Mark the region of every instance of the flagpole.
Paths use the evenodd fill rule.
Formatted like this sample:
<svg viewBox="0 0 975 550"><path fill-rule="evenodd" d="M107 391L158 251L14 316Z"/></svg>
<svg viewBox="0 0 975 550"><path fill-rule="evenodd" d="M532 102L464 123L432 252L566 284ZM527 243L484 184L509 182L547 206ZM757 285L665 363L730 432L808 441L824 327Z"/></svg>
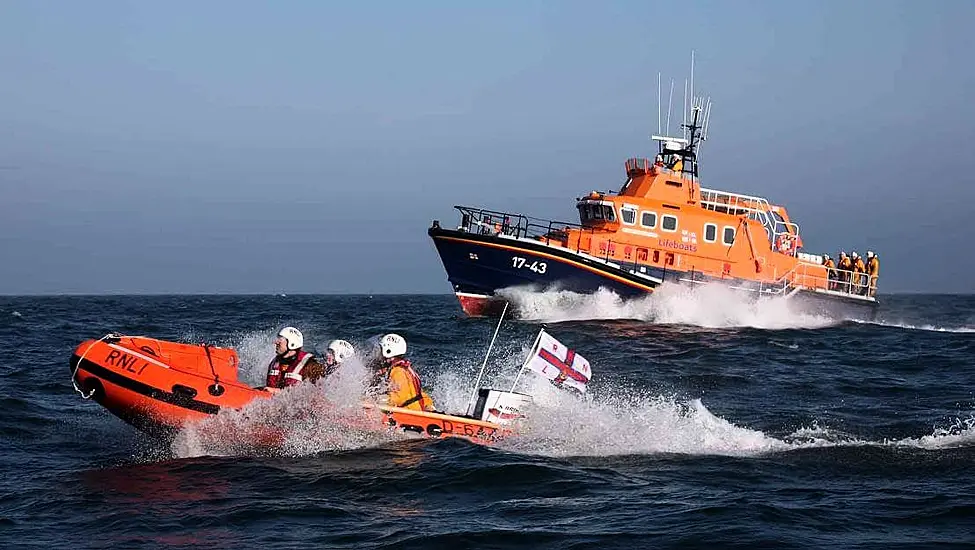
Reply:
<svg viewBox="0 0 975 550"><path fill-rule="evenodd" d="M483 362L479 373L475 381L471 396L469 402L466 414L468 415L472 414L472 408L476 402L476 396L478 389L485 367L501 326L504 316L510 302L506 301L493 337L491 341Z"/></svg>
<svg viewBox="0 0 975 550"><path fill-rule="evenodd" d="M527 365L535 355L536 348L544 332L545 332L543 327L539 332L534 342L530 351L522 365L516 378L508 393L513 392L524 370Z"/></svg>

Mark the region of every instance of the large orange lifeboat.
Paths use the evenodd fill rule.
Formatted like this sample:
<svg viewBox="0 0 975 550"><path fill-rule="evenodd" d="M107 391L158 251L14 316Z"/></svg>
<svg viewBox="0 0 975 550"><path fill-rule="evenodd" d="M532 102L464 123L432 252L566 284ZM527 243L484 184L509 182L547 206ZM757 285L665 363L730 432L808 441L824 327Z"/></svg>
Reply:
<svg viewBox="0 0 975 550"><path fill-rule="evenodd" d="M510 288L537 291L553 289L590 294L606 288L624 298L640 298L652 293L665 283L694 287L709 284L723 285L751 298L781 297L815 313L837 316L874 317L878 306L876 294L878 274L829 266L828 253L806 251L798 222L790 218L786 208L762 196L704 187L699 176L700 146L707 137L711 101L695 97L678 134L651 135L658 145L655 158L629 158L624 163L625 178L617 190L595 191L574 199L579 221L555 221L517 212L457 205L461 222L455 227L443 226L435 219L428 230L462 310L470 316L497 315Z"/></svg>
<svg viewBox="0 0 975 550"><path fill-rule="evenodd" d="M70 361L73 383L83 397L93 399L113 414L137 428L154 436L169 437L184 426L215 415L223 409L239 409L257 399L271 399L272 394L261 388L252 387L238 379L239 358L233 349L202 344L196 345L166 341L152 338L110 334L98 339L86 340L77 346ZM362 405L370 414L372 428L378 430L399 430L433 438L458 437L481 443L491 443L512 433L508 417L496 410L485 406L486 396L500 393L494 390L482 389L472 415L455 415L415 410L368 403Z"/></svg>

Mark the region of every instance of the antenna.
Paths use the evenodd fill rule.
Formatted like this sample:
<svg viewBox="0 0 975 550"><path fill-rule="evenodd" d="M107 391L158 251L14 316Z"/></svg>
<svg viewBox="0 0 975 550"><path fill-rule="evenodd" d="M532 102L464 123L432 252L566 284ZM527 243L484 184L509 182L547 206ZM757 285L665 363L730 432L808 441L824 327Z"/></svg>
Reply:
<svg viewBox="0 0 975 550"><path fill-rule="evenodd" d="M672 108L672 102L674 86L674 81L675 80L671 79L670 86L670 93L668 106L667 129L667 135L671 134L670 133L670 120Z"/></svg>
<svg viewBox="0 0 975 550"><path fill-rule="evenodd" d="M684 84L684 89L683 122L683 135L684 139L687 139L687 130L686 126L687 122L687 117L688 83L687 79L685 79Z"/></svg>
<svg viewBox="0 0 975 550"><path fill-rule="evenodd" d="M707 99L704 115L704 118L702 134L702 140L707 140L707 133L709 125L710 116L711 110L711 99L709 96Z"/></svg>
<svg viewBox="0 0 975 550"><path fill-rule="evenodd" d="M661 74L658 70L657 86L658 90L658 132L656 133L661 134Z"/></svg>
<svg viewBox="0 0 975 550"><path fill-rule="evenodd" d="M500 317L495 331L486 354L481 368L475 381L470 400L468 404L467 414L471 414L474 407L478 389L485 367L501 326L504 316L510 302L506 301Z"/></svg>
<svg viewBox="0 0 975 550"><path fill-rule="evenodd" d="M691 55L690 78L690 96L693 103L694 100L694 69L695 53L692 49Z"/></svg>

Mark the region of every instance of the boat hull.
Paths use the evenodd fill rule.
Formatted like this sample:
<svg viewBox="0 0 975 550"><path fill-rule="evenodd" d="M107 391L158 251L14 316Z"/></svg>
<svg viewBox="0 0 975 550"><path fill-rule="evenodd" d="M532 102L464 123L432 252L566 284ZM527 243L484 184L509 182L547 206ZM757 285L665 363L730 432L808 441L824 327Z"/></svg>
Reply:
<svg viewBox="0 0 975 550"><path fill-rule="evenodd" d="M636 264L617 264L532 240L511 238L491 233L486 234L447 229L434 226L427 231L435 245L462 310L469 316L498 316L507 300L502 294L506 289L525 288L533 291L564 290L585 294L593 293L601 289L612 291L625 300L650 295L665 281L682 284L720 283L739 290L744 294L760 298L769 296L771 288L762 289L760 283L745 280L709 277L701 273ZM789 295L805 310L836 317L874 318L878 305L877 301L838 292L818 292L811 290L802 290Z"/></svg>
<svg viewBox="0 0 975 550"><path fill-rule="evenodd" d="M603 287L625 298L633 298L649 294L668 275L666 269L648 268L638 274L619 269L614 272L603 267L604 262L540 243L527 242L523 239L510 239L505 237L431 228L429 234L433 240L450 282L463 310L472 316L499 314L504 301L497 296L500 290L510 288L529 288L536 291L563 290L581 293L592 293Z"/></svg>

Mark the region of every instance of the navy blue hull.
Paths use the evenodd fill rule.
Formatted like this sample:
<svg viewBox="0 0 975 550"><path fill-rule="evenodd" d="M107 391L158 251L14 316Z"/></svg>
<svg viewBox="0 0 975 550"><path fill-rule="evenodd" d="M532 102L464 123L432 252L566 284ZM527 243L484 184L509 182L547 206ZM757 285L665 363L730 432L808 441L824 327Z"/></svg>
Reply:
<svg viewBox="0 0 975 550"><path fill-rule="evenodd" d="M456 292L490 295L503 288L530 286L539 290L558 289L584 293L594 292L602 287L625 297L642 296L652 291L659 281L622 272L610 273L601 262L574 257L543 245L491 235L441 231L437 234L431 234L451 284ZM655 276L649 269L646 275Z"/></svg>
<svg viewBox="0 0 975 550"><path fill-rule="evenodd" d="M434 242L452 286L467 315L490 315L498 312L503 301L496 298L499 290L515 287L529 287L537 291L552 290L566 290L584 294L595 292L601 288L609 290L624 298L633 298L648 295L665 280L680 283L690 280L701 282L717 281L745 290L753 290L756 297L764 293L754 281L713 279L697 272L677 271L646 265L608 263L561 248L550 247L539 241L509 238L491 233L485 234L431 227L428 232ZM878 303L838 293L820 293L803 290L790 295L803 309L836 317L873 318Z"/></svg>

